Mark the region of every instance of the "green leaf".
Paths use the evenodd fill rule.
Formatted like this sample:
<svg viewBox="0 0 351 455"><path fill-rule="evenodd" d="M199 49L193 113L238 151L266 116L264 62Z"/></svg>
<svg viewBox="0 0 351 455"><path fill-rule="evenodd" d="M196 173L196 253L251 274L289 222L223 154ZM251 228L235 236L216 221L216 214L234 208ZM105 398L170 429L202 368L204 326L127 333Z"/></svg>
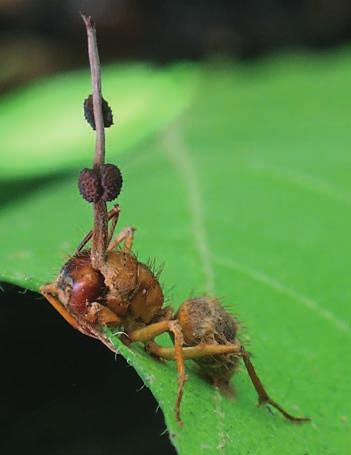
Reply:
<svg viewBox="0 0 351 455"><path fill-rule="evenodd" d="M166 264L163 280L166 288L175 286L170 298L175 308L190 294L214 293L222 298L224 304L242 323L241 339L254 355L253 360L271 396L294 414L311 416L313 423L297 426L285 421L279 414L255 407L256 397L245 371L241 369L234 378L237 394L234 400L226 398L199 377L193 364L188 362L188 378L181 410L184 425L181 429L175 421L176 371L174 363L158 364L137 345L126 347L113 338L121 353L136 369L161 405L173 443L181 454L346 454L350 445L350 365L348 361L351 344L349 268L351 219L350 147L348 94L351 77L351 53L319 57L291 56L244 66L225 64L203 66L197 86L197 95L190 110L149 141L131 149L118 160L126 180L120 202L123 208L120 226L133 225L137 227L135 249L141 261L153 257ZM1 278L32 289L55 278L61 265L91 225L91 211L76 192L76 177L68 175L3 208L0 219L1 257Z"/></svg>
<svg viewBox="0 0 351 455"><path fill-rule="evenodd" d="M0 172L0 178L18 177L56 172L69 166L89 165L91 158L91 152L95 139L94 132L83 118L83 101L91 91L90 73L86 70L63 74L36 83L15 93L6 96L1 100L0 121L0 130L3 151ZM195 78L195 68L190 65L175 65L165 70L135 64L120 66L107 66L103 71L103 95L112 108L115 126L106 130L109 160L158 130L183 111L189 101Z"/></svg>

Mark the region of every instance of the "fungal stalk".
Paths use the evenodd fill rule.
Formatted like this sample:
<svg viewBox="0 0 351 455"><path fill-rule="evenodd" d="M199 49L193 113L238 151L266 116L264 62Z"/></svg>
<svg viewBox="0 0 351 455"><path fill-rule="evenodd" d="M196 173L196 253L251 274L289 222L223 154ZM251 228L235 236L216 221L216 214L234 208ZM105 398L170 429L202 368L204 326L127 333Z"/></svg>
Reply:
<svg viewBox="0 0 351 455"><path fill-rule="evenodd" d="M102 106L101 83L101 74L100 63L97 44L95 26L91 17L81 14L83 20L85 24L86 28L88 43L88 49L92 86L93 110L94 119L96 134L96 140L94 161L93 166L96 176L100 181L102 173L102 168L105 162L105 130ZM94 222L93 234L91 252L91 260L93 268L99 270L105 262L108 237L108 218L106 201L101 198L93 202Z"/></svg>

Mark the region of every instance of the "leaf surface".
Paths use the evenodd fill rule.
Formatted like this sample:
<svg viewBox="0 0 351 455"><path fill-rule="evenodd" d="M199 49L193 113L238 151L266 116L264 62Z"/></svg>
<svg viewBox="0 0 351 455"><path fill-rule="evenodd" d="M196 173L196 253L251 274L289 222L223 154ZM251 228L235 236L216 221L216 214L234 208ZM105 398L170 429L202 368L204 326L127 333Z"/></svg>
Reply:
<svg viewBox="0 0 351 455"><path fill-rule="evenodd" d="M140 346L125 347L113 336L121 353L136 369L159 402L165 416L171 439L181 454L346 454L350 445L350 365L348 361L351 344L349 270L351 218L349 104L346 100L351 78L351 55L347 52L318 59L310 56L291 56L244 66L226 64L203 67L197 85L197 94L190 109L148 141L130 149L118 159L126 181L120 201L123 208L120 226L137 226L135 250L141 261L153 258L166 265L162 280L166 289L175 287L169 297L175 308L190 294L213 293L221 297L226 308L239 317L242 326L241 339L252 353L255 365L271 396L294 414L311 416L312 423L298 426L285 422L281 416L256 407L256 395L243 368L235 375L236 398L231 401L198 377L195 366L188 362L188 377L182 407L183 429L175 422L176 374L174 363L159 364L146 355ZM91 225L91 211L76 192L76 177L68 175L66 179L53 181L25 198L3 207L0 218L1 278L32 289L54 279L66 256L70 254ZM117 134L108 140L112 149L118 138Z"/></svg>

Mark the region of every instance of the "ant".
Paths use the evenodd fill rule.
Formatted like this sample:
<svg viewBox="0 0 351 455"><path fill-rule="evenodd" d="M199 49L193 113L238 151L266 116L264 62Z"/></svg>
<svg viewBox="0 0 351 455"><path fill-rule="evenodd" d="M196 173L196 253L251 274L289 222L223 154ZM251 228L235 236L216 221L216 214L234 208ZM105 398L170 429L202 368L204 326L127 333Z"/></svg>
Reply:
<svg viewBox="0 0 351 455"><path fill-rule="evenodd" d="M40 288L41 292L49 302L73 327L84 334L98 339L115 352L115 348L104 333L104 326L118 327L124 331L120 338L126 343L143 342L147 352L158 359L175 360L178 374L178 389L175 409L177 421L181 424L180 407L186 380L185 360L192 359L200 366L200 373L221 390L230 389L229 382L242 358L253 385L258 395L259 405L268 404L275 408L292 422L306 422L308 418L292 416L269 397L251 362L249 354L237 338L238 324L235 318L222 307L218 299L205 296L187 299L174 314L172 307L163 307L164 297L157 275L152 272L148 266L138 261L132 250L135 229L130 227L124 229L113 239L120 212L120 205L115 205L108 213L106 202L115 199L120 193L122 186L122 176L118 166L104 163L105 147L104 128L112 125L112 111L101 95L100 65L97 48L95 27L92 18L82 14L87 33L93 92L84 103L85 117L96 133L96 149L93 169L82 169L79 179L79 190L84 199L93 204L94 212L94 227L84 238L73 255L64 265L55 281ZM171 335L174 347L162 347L154 339L165 331ZM91 249L84 249L91 239Z"/></svg>

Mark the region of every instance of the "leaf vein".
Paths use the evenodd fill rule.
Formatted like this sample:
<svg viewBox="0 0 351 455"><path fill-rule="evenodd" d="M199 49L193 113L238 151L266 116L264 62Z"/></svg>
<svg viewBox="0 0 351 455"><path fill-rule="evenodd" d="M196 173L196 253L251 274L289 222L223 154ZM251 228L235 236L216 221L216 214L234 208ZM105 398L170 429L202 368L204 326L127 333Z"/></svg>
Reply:
<svg viewBox="0 0 351 455"><path fill-rule="evenodd" d="M191 225L196 247L202 264L204 276L206 280L206 292L213 295L215 290L214 279L214 273L211 261L212 261L204 220L205 220L203 202L201 194L201 189L197 173L189 152L185 144L180 131L179 122L173 124L170 128L167 128L163 135L164 149L170 161L182 179L186 190L188 207L189 207Z"/></svg>
<svg viewBox="0 0 351 455"><path fill-rule="evenodd" d="M351 194L347 192L336 189L326 180L308 174L300 170L290 168L286 169L268 164L255 162L250 164L254 170L264 172L274 177L298 186L305 190L313 192L323 196L328 197L351 207Z"/></svg>
<svg viewBox="0 0 351 455"><path fill-rule="evenodd" d="M351 335L351 330L348 324L341 320L331 311L321 306L317 301L298 292L282 283L275 278L268 275L261 271L242 264L233 260L230 260L216 256L212 258L214 262L220 265L237 271L251 278L256 281L269 287L275 291L286 296L309 309L326 321L339 331L344 333L349 336Z"/></svg>

